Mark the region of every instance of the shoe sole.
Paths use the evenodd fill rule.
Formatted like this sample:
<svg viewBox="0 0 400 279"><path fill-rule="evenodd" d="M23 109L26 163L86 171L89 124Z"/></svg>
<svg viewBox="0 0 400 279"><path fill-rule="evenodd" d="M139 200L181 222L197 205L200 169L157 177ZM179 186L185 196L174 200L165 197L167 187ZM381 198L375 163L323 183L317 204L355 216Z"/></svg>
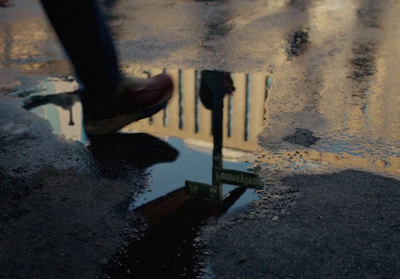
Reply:
<svg viewBox="0 0 400 279"><path fill-rule="evenodd" d="M153 115L164 108L165 108L170 98L160 103L141 111L137 112L124 114L116 116L112 118L102 120L85 122L84 125L85 132L90 135L96 135L107 134L112 133L119 130L125 126L133 122L149 117Z"/></svg>

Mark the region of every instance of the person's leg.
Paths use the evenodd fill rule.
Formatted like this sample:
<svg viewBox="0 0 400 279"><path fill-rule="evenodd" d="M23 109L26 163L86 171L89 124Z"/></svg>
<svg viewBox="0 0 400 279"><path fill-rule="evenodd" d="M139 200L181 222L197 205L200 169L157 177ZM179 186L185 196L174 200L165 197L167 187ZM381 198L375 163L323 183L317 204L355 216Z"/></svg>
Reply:
<svg viewBox="0 0 400 279"><path fill-rule="evenodd" d="M164 108L172 95L173 85L171 78L167 74L162 74L146 79L127 79L122 77L119 69L116 55L109 32L101 15L95 0L72 0L68 1L58 0L41 0L44 8L58 36L74 66L78 77L84 87L80 96L82 101L84 116L84 127L87 134L102 134L114 132L133 121L136 121L149 116Z"/></svg>
<svg viewBox="0 0 400 279"><path fill-rule="evenodd" d="M76 74L84 88L82 99L88 99L92 102L101 102L107 100L115 90L122 78L119 69L117 58L108 28L105 24L95 0L86 0L82 1L76 0L70 1L58 0L41 0L43 7L61 42L75 68Z"/></svg>

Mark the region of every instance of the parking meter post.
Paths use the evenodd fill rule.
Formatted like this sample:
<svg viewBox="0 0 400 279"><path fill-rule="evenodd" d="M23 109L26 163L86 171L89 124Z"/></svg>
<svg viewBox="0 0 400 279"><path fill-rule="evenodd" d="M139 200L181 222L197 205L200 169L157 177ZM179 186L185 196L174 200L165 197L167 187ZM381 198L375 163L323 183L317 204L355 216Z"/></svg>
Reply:
<svg viewBox="0 0 400 279"><path fill-rule="evenodd" d="M223 109L224 87L224 73L219 71L214 71L212 75L212 79L209 81L212 83L210 87L213 89L213 97L212 120L212 130L214 142L213 153L213 172L215 168L222 168L223 166L222 156L223 136ZM214 179L213 180L213 185L220 187L221 191L221 198L222 196L222 184Z"/></svg>

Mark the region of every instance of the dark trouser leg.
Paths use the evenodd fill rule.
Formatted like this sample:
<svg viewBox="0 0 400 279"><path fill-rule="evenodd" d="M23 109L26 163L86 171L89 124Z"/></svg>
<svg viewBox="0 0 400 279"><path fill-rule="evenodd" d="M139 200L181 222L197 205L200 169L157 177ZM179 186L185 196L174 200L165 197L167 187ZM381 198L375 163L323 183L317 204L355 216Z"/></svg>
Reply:
<svg viewBox="0 0 400 279"><path fill-rule="evenodd" d="M121 80L117 59L110 34L100 13L99 9L95 0L41 0L43 6L60 40L75 68L76 74L78 78L84 86L83 98L96 102L100 102L106 100L114 90L116 86Z"/></svg>

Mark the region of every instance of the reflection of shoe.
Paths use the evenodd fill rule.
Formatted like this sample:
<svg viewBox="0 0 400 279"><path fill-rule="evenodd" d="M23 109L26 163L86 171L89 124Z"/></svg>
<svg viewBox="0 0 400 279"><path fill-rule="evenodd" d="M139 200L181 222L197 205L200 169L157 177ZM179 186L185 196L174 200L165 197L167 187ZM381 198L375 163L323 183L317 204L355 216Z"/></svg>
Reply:
<svg viewBox="0 0 400 279"><path fill-rule="evenodd" d="M83 101L84 123L84 127L87 134L105 134L114 132L120 129L130 123L150 116L154 114L165 107L172 94L173 86L171 78L165 74L160 74L148 79L132 79L125 81L119 86L109 102L100 104L93 103L92 100Z"/></svg>
<svg viewBox="0 0 400 279"><path fill-rule="evenodd" d="M177 150L166 142L149 134L141 133L126 134L122 133L111 133L113 134L101 135L93 135L89 136L90 144L88 148L92 153L95 160L98 164L102 166L110 172L114 172L118 173L127 169L132 171L135 167L142 168L146 168L158 163L171 162L175 161L179 154Z"/></svg>

